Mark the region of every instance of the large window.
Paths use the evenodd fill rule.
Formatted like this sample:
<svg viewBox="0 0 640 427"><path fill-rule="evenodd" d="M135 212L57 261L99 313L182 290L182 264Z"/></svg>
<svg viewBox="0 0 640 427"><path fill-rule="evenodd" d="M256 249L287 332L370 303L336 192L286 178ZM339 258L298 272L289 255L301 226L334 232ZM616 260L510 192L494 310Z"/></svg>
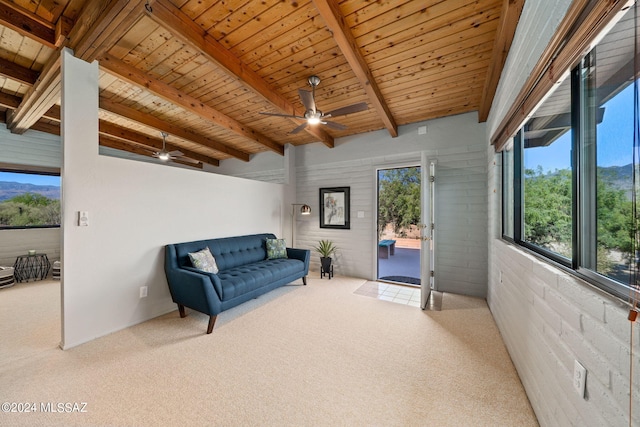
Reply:
<svg viewBox="0 0 640 427"><path fill-rule="evenodd" d="M505 188L513 187L513 193L503 195L503 212L505 237L573 270L578 274L610 292L627 298L632 285L635 256L633 208L634 183L634 128L638 122L634 101L635 77L639 71L635 66L635 30L634 11L632 7L598 44L544 100L514 138L514 151L503 154L503 176Z"/></svg>
<svg viewBox="0 0 640 427"><path fill-rule="evenodd" d="M572 165L571 80L567 77L545 101L525 125L522 134L524 170L522 174L523 194L523 231L522 240L566 259L570 259L572 255L572 226L573 222Z"/></svg>
<svg viewBox="0 0 640 427"><path fill-rule="evenodd" d="M32 173L26 172L4 171L0 170L0 229L15 228L46 227L55 227L60 225L60 176L55 174Z"/></svg>

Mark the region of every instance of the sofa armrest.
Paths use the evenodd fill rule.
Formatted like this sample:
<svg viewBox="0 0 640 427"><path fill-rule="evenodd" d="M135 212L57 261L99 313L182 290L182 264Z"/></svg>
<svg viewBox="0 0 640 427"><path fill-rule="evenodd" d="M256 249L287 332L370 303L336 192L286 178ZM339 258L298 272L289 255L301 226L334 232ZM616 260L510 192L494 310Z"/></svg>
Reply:
<svg viewBox="0 0 640 427"><path fill-rule="evenodd" d="M189 267L184 267L167 271L167 278L173 301L178 304L186 306L206 314L214 315L220 312L221 308L221 300L215 289L215 279L217 279L219 289L221 283L215 274L208 273Z"/></svg>
<svg viewBox="0 0 640 427"><path fill-rule="evenodd" d="M287 248L287 254L288 258L297 259L303 262L305 266L304 268L305 276L308 274L310 261L310 250L306 249Z"/></svg>

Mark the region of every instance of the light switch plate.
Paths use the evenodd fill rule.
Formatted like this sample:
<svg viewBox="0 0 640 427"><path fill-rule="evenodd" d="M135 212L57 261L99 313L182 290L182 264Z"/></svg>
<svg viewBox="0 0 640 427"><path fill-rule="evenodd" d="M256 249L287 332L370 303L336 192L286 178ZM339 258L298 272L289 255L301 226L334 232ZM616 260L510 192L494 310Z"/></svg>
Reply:
<svg viewBox="0 0 640 427"><path fill-rule="evenodd" d="M78 213L78 226L88 226L89 224L89 215L88 211L81 211L79 212Z"/></svg>

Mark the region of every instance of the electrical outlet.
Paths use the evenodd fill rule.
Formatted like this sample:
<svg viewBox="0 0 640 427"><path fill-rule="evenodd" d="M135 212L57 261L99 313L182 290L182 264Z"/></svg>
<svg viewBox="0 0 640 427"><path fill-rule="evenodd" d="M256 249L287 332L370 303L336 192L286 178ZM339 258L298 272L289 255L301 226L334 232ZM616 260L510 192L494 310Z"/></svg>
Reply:
<svg viewBox="0 0 640 427"><path fill-rule="evenodd" d="M148 293L148 287L146 286L141 286L140 289L140 298L144 298L147 297Z"/></svg>
<svg viewBox="0 0 640 427"><path fill-rule="evenodd" d="M574 388L579 395L584 398L585 393L586 381L586 377L587 373L586 368L582 365L576 360L574 362L574 367L573 384Z"/></svg>

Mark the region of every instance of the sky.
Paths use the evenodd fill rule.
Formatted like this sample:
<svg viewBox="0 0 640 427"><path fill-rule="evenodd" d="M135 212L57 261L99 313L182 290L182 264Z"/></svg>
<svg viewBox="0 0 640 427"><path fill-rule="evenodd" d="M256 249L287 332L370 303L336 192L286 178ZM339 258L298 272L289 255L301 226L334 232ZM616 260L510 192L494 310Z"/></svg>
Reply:
<svg viewBox="0 0 640 427"><path fill-rule="evenodd" d="M29 183L39 185L51 185L55 186L60 187L60 183L61 179L59 176L55 176L32 174L19 173L7 172L0 171L0 181L9 182Z"/></svg>
<svg viewBox="0 0 640 427"><path fill-rule="evenodd" d="M598 166L604 167L613 166L622 166L632 163L633 147L633 85L629 85L623 91L604 105L605 111L603 121L597 126L598 138ZM525 149L525 168L534 169L540 164L545 172L553 171L557 169L565 169L570 167L571 145L571 132L567 132L549 146Z"/></svg>

